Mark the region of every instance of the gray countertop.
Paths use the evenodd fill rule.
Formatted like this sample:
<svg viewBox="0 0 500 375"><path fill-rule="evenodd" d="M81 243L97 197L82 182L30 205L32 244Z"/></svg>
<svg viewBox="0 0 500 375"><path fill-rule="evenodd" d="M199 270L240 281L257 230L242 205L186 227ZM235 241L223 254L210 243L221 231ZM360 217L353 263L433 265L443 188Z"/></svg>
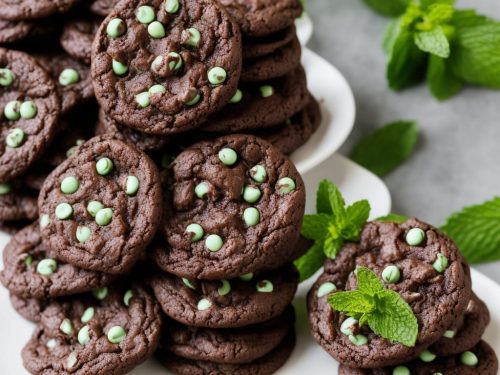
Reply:
<svg viewBox="0 0 500 375"><path fill-rule="evenodd" d="M382 35L388 19L375 13L360 0L307 0L308 11L315 25L315 32L309 46L335 65L345 76L353 89L357 106L357 117L354 132L340 152L348 155L353 144L365 134L386 123L402 119L418 120L422 133L416 153L402 166L384 178L392 194L394 212L417 217L437 225L442 224L448 215L466 205L477 204L500 194L500 92L468 87L451 100L439 102L431 96L424 84L398 93L389 90L385 78L385 57L381 48ZM500 3L496 0L458 0L458 8L474 7L482 13L500 19ZM475 267L500 283L500 262Z"/></svg>

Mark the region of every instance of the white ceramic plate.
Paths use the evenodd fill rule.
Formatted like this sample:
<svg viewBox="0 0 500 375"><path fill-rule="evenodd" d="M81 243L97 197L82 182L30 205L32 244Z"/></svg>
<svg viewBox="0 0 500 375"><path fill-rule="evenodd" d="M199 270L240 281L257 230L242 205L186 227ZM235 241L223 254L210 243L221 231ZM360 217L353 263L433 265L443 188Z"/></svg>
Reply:
<svg viewBox="0 0 500 375"><path fill-rule="evenodd" d="M293 153L291 157L301 174L308 172L336 152L348 137L354 125L355 113L355 102L351 88L340 72L328 62L310 50L304 47L302 61L307 74L309 89L316 98L320 102L323 116L323 120L319 128L307 143Z"/></svg>
<svg viewBox="0 0 500 375"><path fill-rule="evenodd" d="M304 13L301 17L296 20L297 35L302 45L305 46L310 40L312 36L313 32L313 23L311 19L307 13Z"/></svg>

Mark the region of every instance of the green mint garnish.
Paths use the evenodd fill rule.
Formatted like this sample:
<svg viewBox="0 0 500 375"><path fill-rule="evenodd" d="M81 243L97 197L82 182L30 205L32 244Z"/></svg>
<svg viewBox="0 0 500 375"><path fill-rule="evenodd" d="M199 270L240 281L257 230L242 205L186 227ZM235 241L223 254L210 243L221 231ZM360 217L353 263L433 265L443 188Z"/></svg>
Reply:
<svg viewBox="0 0 500 375"><path fill-rule="evenodd" d="M382 15L393 17L399 16L404 13L405 9L409 6L410 0L363 0L366 4Z"/></svg>
<svg viewBox="0 0 500 375"><path fill-rule="evenodd" d="M406 346L411 347L415 346L418 334L418 325L417 320L411 308L397 292L386 289L375 273L368 269L361 267L356 270L358 289L353 291L343 291L332 294L328 297L328 301L332 308L358 320L360 325L367 325L376 334L391 341L401 343Z"/></svg>

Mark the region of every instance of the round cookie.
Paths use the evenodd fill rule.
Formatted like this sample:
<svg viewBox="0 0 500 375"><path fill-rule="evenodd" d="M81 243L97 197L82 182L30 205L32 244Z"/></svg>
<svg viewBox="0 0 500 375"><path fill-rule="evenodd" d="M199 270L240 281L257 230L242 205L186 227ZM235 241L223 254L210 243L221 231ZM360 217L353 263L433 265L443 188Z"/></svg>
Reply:
<svg viewBox="0 0 500 375"><path fill-rule="evenodd" d="M160 349L157 355L157 359L170 371L179 375L205 375L209 374L226 375L269 375L273 374L281 367L282 367L291 355L295 345L295 333L291 332L278 347L268 354L252 362L237 364L220 364L208 361L196 361L176 356L166 351Z"/></svg>
<svg viewBox="0 0 500 375"><path fill-rule="evenodd" d="M108 15L112 10L119 0L90 0L90 8L89 6L90 11L97 15L104 17Z"/></svg>
<svg viewBox="0 0 500 375"><path fill-rule="evenodd" d="M229 104L221 111L210 117L202 127L204 131L228 133L242 132L276 126L283 123L304 107L309 99L306 77L303 68L299 66L292 72L282 77L259 83L247 83L240 85L241 97L236 97L241 100Z"/></svg>
<svg viewBox="0 0 500 375"><path fill-rule="evenodd" d="M165 313L172 318L184 324L191 326L213 328L236 328L264 322L282 314L293 299L298 285L298 274L293 265L288 265L278 270L244 275L238 278L221 281L210 281L190 280L163 273L156 274L150 281L156 297Z"/></svg>
<svg viewBox="0 0 500 375"><path fill-rule="evenodd" d="M3 258L4 270L0 272L0 282L12 293L27 299L33 298L38 299L83 293L110 284L113 279L111 275L98 272L84 270L68 264L62 264L49 257L47 249L43 243L40 234L39 223L35 222L19 232L12 238L3 251Z"/></svg>
<svg viewBox="0 0 500 375"><path fill-rule="evenodd" d="M343 365L339 365L339 375L387 375L400 374L423 375L437 374L456 375L496 375L498 368L498 361L492 348L486 342L481 341L471 350L464 354L460 353L459 355L447 357L440 357L429 363L417 360L398 366L398 373L395 372L396 368L366 369L355 369L347 367ZM462 355L464 355L466 361L477 358L478 362L475 366L464 364L462 360ZM473 353L472 357L469 353Z"/></svg>
<svg viewBox="0 0 500 375"><path fill-rule="evenodd" d="M23 349L22 354L24 366L33 374L49 373L108 374L124 374L147 359L156 350L161 330L161 313L157 304L149 293L142 286L136 285L127 290L126 288L112 288L96 292L94 299L90 296L80 296L62 301L52 303L45 308L33 336Z"/></svg>
<svg viewBox="0 0 500 375"><path fill-rule="evenodd" d="M0 183L0 221L10 221L35 220L38 216L37 197L37 193L27 188L20 178L16 180L8 183Z"/></svg>
<svg viewBox="0 0 500 375"><path fill-rule="evenodd" d="M60 43L63 48L69 55L87 65L91 63L92 44L101 23L103 19L95 18L83 18L79 19L73 19L65 23L63 31L60 37Z"/></svg>
<svg viewBox="0 0 500 375"><path fill-rule="evenodd" d="M186 0L167 2L163 0L133 0L118 3L99 29L93 48L92 70L97 99L105 111L117 121L146 133L157 134L173 134L194 128L206 120L209 115L221 109L235 93L241 72L241 36L237 26L219 3L213 0Z"/></svg>
<svg viewBox="0 0 500 375"><path fill-rule="evenodd" d="M17 21L42 18L57 13L63 13L69 10L72 6L78 2L78 0L0 0L0 19Z"/></svg>
<svg viewBox="0 0 500 375"><path fill-rule="evenodd" d="M268 55L252 59L247 59L243 61L243 65L241 77L241 82L260 82L283 76L294 70L300 63L301 55L301 44L296 36L290 43Z"/></svg>
<svg viewBox="0 0 500 375"><path fill-rule="evenodd" d="M260 37L268 35L292 26L296 18L302 14L302 7L299 0L219 0L226 8L240 26L243 34L254 37Z"/></svg>
<svg viewBox="0 0 500 375"><path fill-rule="evenodd" d="M265 268L276 268L290 261L288 255L298 240L305 206L305 188L301 177L292 163L269 143L250 135L233 135L198 143L183 151L171 165L171 177L165 188L165 214L163 227L167 242L154 247L153 258L162 269L182 277L204 279L216 279L231 278Z"/></svg>
<svg viewBox="0 0 500 375"><path fill-rule="evenodd" d="M165 349L177 356L193 360L225 364L233 364L250 362L266 355L278 346L293 327L295 315L293 307L289 305L285 313L267 322L245 327L233 329L216 329L193 327L183 325L174 321L168 322L163 339Z"/></svg>
<svg viewBox="0 0 500 375"><path fill-rule="evenodd" d="M261 57L272 53L290 43L296 36L296 30L294 25L267 36L258 38L247 37L243 36L243 60Z"/></svg>
<svg viewBox="0 0 500 375"><path fill-rule="evenodd" d="M158 171L149 157L134 147L106 136L93 138L79 147L76 153L56 168L48 177L41 191L38 203L42 219L46 224L42 229L42 238L51 250L51 256L81 268L115 274L125 273L141 258L145 249L153 237L159 224L161 212L161 195Z"/></svg>
<svg viewBox="0 0 500 375"><path fill-rule="evenodd" d="M51 301L49 300L25 299L17 296L13 294L10 294L10 301L12 306L20 316L21 316L25 319L35 323L39 322L41 318L41 314L43 311Z"/></svg>
<svg viewBox="0 0 500 375"><path fill-rule="evenodd" d="M416 219L411 219L402 224L379 222L369 222L363 229L359 243L347 243L334 260L326 260L325 265L325 272L318 280L308 294L309 320L313 336L324 349L341 363L353 367L369 368L390 366L418 357L423 350L442 337L445 331L456 321L462 317L471 297L471 282L469 268L455 244L435 228ZM380 277L385 268L390 265L398 267L401 275L398 282L391 284L386 283L386 287L399 293L413 310L419 326L417 341L415 347L408 347L396 342L393 343L373 333L367 326L359 327L359 333L367 338L366 344L358 346L352 343L348 336L341 332L340 327L347 317L342 313L334 311L328 303L326 294L318 297L318 289L326 282L333 283L340 290L356 290L356 279L354 271L357 266L369 268Z"/></svg>
<svg viewBox="0 0 500 375"><path fill-rule="evenodd" d="M23 53L0 48L0 106L3 112L0 123L2 129L0 137L0 181L8 181L22 174L41 156L52 139L56 131L60 109L60 101L56 91L55 84L35 59Z"/></svg>

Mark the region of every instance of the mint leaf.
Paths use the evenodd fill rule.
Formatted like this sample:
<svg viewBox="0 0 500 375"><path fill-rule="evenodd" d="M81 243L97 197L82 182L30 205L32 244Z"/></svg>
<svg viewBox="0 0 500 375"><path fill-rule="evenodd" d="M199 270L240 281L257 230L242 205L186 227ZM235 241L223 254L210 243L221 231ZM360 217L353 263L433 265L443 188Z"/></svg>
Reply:
<svg viewBox="0 0 500 375"><path fill-rule="evenodd" d="M427 10L427 19L431 22L435 24L442 24L447 22L451 20L455 11L454 6L450 3L445 2L443 3L435 3L429 6Z"/></svg>
<svg viewBox="0 0 500 375"><path fill-rule="evenodd" d="M430 31L422 31L416 32L414 37L415 43L420 50L424 51L443 58L448 58L450 54L450 46L447 38L442 28L439 26Z"/></svg>
<svg viewBox="0 0 500 375"><path fill-rule="evenodd" d="M410 3L410 0L363 0L366 4L379 13L383 15L388 16L394 17L403 14L405 10Z"/></svg>
<svg viewBox="0 0 500 375"><path fill-rule="evenodd" d="M323 248L323 243L317 241L308 251L308 252L294 262L295 266L299 272L300 278L300 282L306 280L315 274L317 270L321 268L326 257Z"/></svg>
<svg viewBox="0 0 500 375"><path fill-rule="evenodd" d="M386 55L390 55L396 41L399 35L400 31L401 23L401 19L395 19L390 22L386 28L384 35L383 42L383 49L386 54Z"/></svg>
<svg viewBox="0 0 500 375"><path fill-rule="evenodd" d="M434 5L438 4L453 5L456 3L456 0L420 0L420 3L423 9L428 9Z"/></svg>
<svg viewBox="0 0 500 375"><path fill-rule="evenodd" d="M337 187L334 184L327 180L322 180L319 185L317 195L316 209L318 213L333 214L335 211L335 214L343 216L343 214L345 203L341 194Z"/></svg>
<svg viewBox="0 0 500 375"><path fill-rule="evenodd" d="M369 269L364 267L361 267L356 270L357 280L357 284L358 290L362 292L371 296L375 296L379 292L384 290L383 283L379 279L374 272Z"/></svg>
<svg viewBox="0 0 500 375"><path fill-rule="evenodd" d="M330 215L322 214L317 214L315 215L305 215L303 221L302 230L301 232L303 236L310 239L319 240L323 240L327 232L331 219Z"/></svg>
<svg viewBox="0 0 500 375"><path fill-rule="evenodd" d="M401 121L389 124L377 130L360 141L354 148L351 154L352 160L363 166L379 176L382 176L390 172L410 156L414 149L418 138L418 128L415 122L405 121Z"/></svg>
<svg viewBox="0 0 500 375"><path fill-rule="evenodd" d="M500 199L498 197L479 205L470 206L465 208L461 211L453 214L448 218L446 224L440 228L442 231L453 239L467 260L471 263L479 263L500 260Z"/></svg>
<svg viewBox="0 0 500 375"><path fill-rule="evenodd" d="M388 290L384 290L377 293L377 306L376 311L367 316L367 321L368 325L373 332L389 340L399 342L406 346L411 347L415 346L418 334L418 322L411 308L396 291Z"/></svg>
<svg viewBox="0 0 500 375"><path fill-rule="evenodd" d="M448 99L460 91L463 86L462 81L454 75L450 67L450 62L432 54L429 59L427 74L427 83L431 92L437 99L442 100Z"/></svg>
<svg viewBox="0 0 500 375"><path fill-rule="evenodd" d="M337 237L328 236L325 240L324 242L323 249L326 256L331 259L334 259L342 247L344 242L341 236Z"/></svg>
<svg viewBox="0 0 500 375"><path fill-rule="evenodd" d="M402 223L408 220L408 217L402 215L394 214L388 214L388 215L375 219L375 221L388 222Z"/></svg>
<svg viewBox="0 0 500 375"><path fill-rule="evenodd" d="M357 241L359 238L362 229L364 225L368 220L370 211L370 206L367 200L361 200L353 204L346 209L346 226L343 232L343 236L346 240L351 241Z"/></svg>
<svg viewBox="0 0 500 375"><path fill-rule="evenodd" d="M369 313L373 312L375 309L375 302L373 298L360 291L348 291L346 292L340 292L331 294L328 298L328 301L331 307L338 311L347 312L348 315L353 316L360 314Z"/></svg>

